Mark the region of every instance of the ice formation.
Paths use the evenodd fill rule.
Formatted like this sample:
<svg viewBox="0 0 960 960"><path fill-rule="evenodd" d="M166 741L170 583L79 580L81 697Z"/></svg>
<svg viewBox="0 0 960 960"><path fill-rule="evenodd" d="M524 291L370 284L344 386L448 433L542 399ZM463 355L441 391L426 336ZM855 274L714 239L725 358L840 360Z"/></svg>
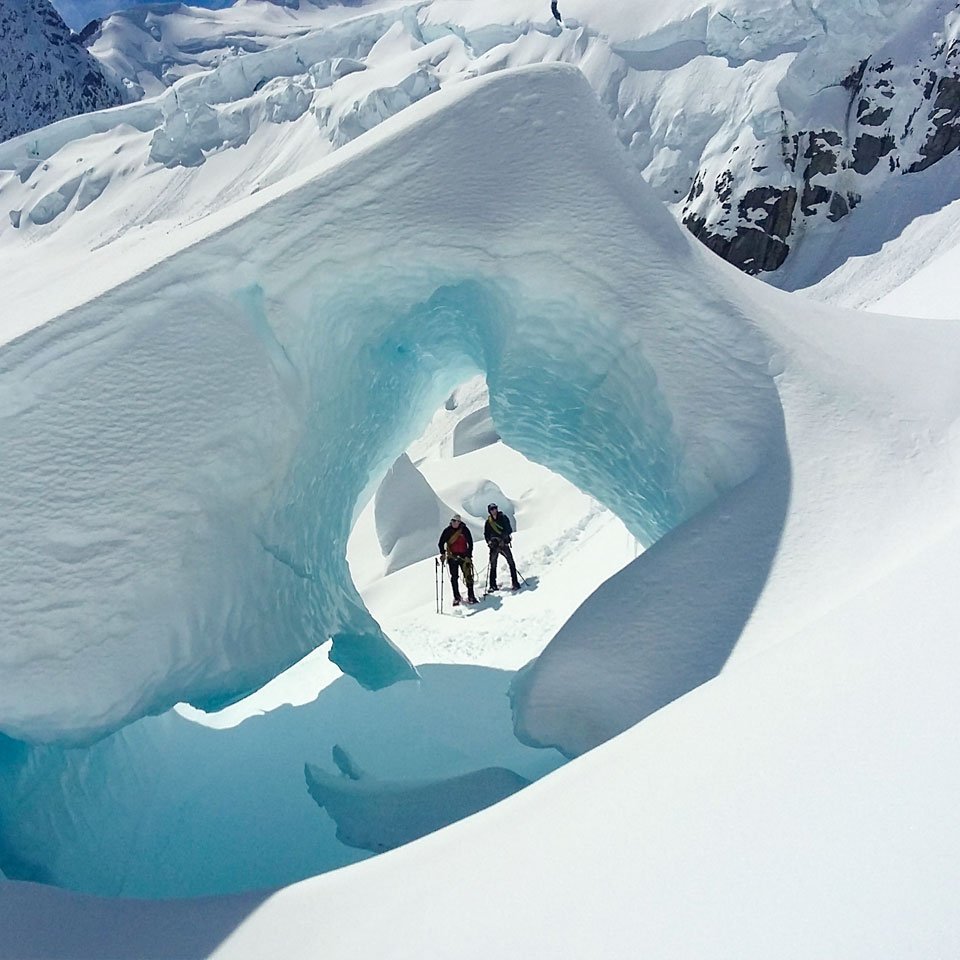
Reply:
<svg viewBox="0 0 960 960"><path fill-rule="evenodd" d="M701 272L703 254L679 233L606 132L606 120L579 72L558 66L492 76L411 107L367 145L339 150L333 162L207 220L191 245L4 349L2 360L3 430L2 493L12 547L3 555L2 602L7 629L30 640L40 672L5 653L2 729L25 739L87 739L182 699L213 706L246 692L332 636L334 662L371 687L414 674L359 602L343 557L354 505L423 425L430 410L470 371L486 372L496 428L512 445L570 478L617 512L636 535L650 542L757 470L783 430L768 348L728 298L722 276L694 292L683 278ZM553 185L565 170L576 185L575 218L552 203ZM590 146L571 140L559 112L576 111ZM609 237L631 237L649 251L641 260L624 255ZM480 162L496 141L498 164ZM583 179L584 150L595 173ZM542 117L530 141L530 113Z"/></svg>
<svg viewBox="0 0 960 960"><path fill-rule="evenodd" d="M528 780L505 768L488 768L474 771L452 778L415 781L383 781L372 778L359 769L341 747L335 747L333 756L342 776L332 775L315 764L305 764L305 776L310 795L337 822L337 837L346 844L375 852L389 850L424 836L506 798L529 784Z"/></svg>
<svg viewBox="0 0 960 960"><path fill-rule="evenodd" d="M0 740L0 867L16 880L45 883L102 896L153 898L204 896L276 887L362 860L373 845L346 846L337 838L337 824L311 799L304 781L304 764L329 755L339 742L348 743L356 765L376 771L381 781L365 780L365 800L352 817L334 797L328 809L338 815L344 835L358 840L365 836L400 843L501 798L493 784L526 783L558 767L563 760L556 752L524 748L513 735L506 692L512 672L476 666L449 664L422 666L422 682L397 684L372 696L346 677L333 682L307 703L273 708L225 729L211 729L173 712L139 721L87 748L36 747ZM398 791L417 799L417 812L403 821L394 805ZM515 771L510 780L475 778L476 771L491 767ZM451 794L457 783L480 786L473 797ZM426 790L424 780L438 784Z"/></svg>
<svg viewBox="0 0 960 960"><path fill-rule="evenodd" d="M488 446L500 439L497 433L492 420L488 406L473 412L458 422L453 433L452 442L452 452L455 457Z"/></svg>

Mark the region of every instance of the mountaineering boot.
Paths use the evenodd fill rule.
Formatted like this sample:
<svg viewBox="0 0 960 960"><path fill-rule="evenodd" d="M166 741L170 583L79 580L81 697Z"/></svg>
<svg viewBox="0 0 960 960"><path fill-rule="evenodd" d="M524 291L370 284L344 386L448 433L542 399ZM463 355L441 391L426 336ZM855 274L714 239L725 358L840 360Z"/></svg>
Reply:
<svg viewBox="0 0 960 960"><path fill-rule="evenodd" d="M472 586L468 590L467 604L476 604L479 602L474 593Z"/></svg>
<svg viewBox="0 0 960 960"><path fill-rule="evenodd" d="M520 584L516 581L515 580L512 584L512 591L516 591L520 589Z"/></svg>
<svg viewBox="0 0 960 960"><path fill-rule="evenodd" d="M456 597L453 601L452 605L455 606L461 605L461 599L460 597Z"/></svg>

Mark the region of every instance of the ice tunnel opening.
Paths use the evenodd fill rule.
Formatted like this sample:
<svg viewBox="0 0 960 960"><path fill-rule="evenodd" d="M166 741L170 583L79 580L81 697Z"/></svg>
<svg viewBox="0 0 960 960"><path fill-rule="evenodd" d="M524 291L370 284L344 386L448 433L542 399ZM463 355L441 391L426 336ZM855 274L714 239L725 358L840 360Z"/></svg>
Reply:
<svg viewBox="0 0 960 960"><path fill-rule="evenodd" d="M321 607L326 635L333 637L330 659L371 690L412 675L360 601L344 559L352 521L397 457L409 446L433 412L460 382L477 374L486 376L493 424L507 445L562 476L609 508L644 545L654 542L688 513L696 493L683 477L682 449L674 434L668 405L657 389L656 376L632 342L612 327L598 337L596 316L572 300L528 296L506 284L479 278L435 284L428 295L402 306L353 289L323 302L324 313L351 316L349 326L334 333L335 349L329 347L330 327L306 324L301 341L285 350L311 359L294 365L310 370L307 391L337 396L337 403L312 403L295 463L263 529L264 547L277 562L289 568L313 596L299 608L310 612L310 629L316 635ZM247 302L250 313L266 312L253 294ZM208 700L197 704L207 708L218 705Z"/></svg>
<svg viewBox="0 0 960 960"><path fill-rule="evenodd" d="M388 470L459 384L480 374L487 379L491 422L507 445L564 478L611 510L639 542L654 543L714 494L737 483L743 449L721 436L708 470L691 467L670 405L635 333L569 297L482 277L442 277L436 274L346 285L306 303L300 316L256 286L238 297L252 351L270 374L270 389L282 398L270 435L291 439L269 484L251 484L216 514L211 539L236 545L252 528L253 551L238 549L216 581L244 600L230 614L234 640L276 640L271 657L249 662L218 683L185 684L192 704L214 710L262 683L333 637L330 658L348 674L308 704L275 708L223 731L203 727L171 712L137 721L90 746L0 744L0 869L10 875L108 895L189 896L284 884L367 855L343 844L304 786L304 764L330 763L325 749L345 744L352 757L340 770L369 769L377 784L361 783L347 811L368 810L366 822L351 821L349 839L377 842L362 835L386 799L396 801L400 784L437 776L445 786L468 774L482 763L533 780L564 761L557 753L526 747L515 738L505 698L511 672L495 665L420 667L420 683L395 683L414 675L400 644L391 643L365 603L346 560L353 522ZM221 308L227 330L236 331L236 300ZM463 719L463 703L482 703L491 714ZM195 628L217 628L216 610L202 610ZM377 745L384 730L406 739ZM465 748L478 729L490 740ZM149 811L156 819L153 831L139 817ZM443 734L442 749L423 730ZM352 752L365 739L372 754ZM329 730L330 743L321 743L317 730ZM147 872L131 870L132 861L150 866ZM314 775L312 787L329 788Z"/></svg>

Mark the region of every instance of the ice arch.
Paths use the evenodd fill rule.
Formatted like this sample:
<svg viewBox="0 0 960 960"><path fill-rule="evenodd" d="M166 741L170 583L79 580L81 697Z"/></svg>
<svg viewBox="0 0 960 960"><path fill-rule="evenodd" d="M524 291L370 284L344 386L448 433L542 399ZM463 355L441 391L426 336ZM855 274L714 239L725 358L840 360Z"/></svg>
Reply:
<svg viewBox="0 0 960 960"><path fill-rule="evenodd" d="M573 69L556 66L496 75L417 105L317 168L209 221L192 244L0 351L0 495L9 548L0 561L0 615L5 636L17 638L1 650L0 730L24 740L84 740L184 698L209 706L246 692L332 635L334 661L371 688L415 675L366 612L349 578L343 551L355 506L454 386L475 370L487 375L495 425L505 440L601 499L649 542L755 472L783 433L768 351L722 273L676 226L628 164L584 79ZM572 188L559 202L557 183Z"/></svg>

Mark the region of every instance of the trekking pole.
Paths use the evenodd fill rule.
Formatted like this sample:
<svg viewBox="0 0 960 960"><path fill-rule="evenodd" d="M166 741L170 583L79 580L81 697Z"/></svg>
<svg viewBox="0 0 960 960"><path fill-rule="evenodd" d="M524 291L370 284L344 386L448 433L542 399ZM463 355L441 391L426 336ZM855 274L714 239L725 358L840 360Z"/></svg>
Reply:
<svg viewBox="0 0 960 960"><path fill-rule="evenodd" d="M517 575L524 585L528 585L527 581L519 571L517 568ZM514 560L514 566L516 570L516 565Z"/></svg>
<svg viewBox="0 0 960 960"><path fill-rule="evenodd" d="M440 582L439 561L435 556L435 603L436 613L440 614Z"/></svg>

